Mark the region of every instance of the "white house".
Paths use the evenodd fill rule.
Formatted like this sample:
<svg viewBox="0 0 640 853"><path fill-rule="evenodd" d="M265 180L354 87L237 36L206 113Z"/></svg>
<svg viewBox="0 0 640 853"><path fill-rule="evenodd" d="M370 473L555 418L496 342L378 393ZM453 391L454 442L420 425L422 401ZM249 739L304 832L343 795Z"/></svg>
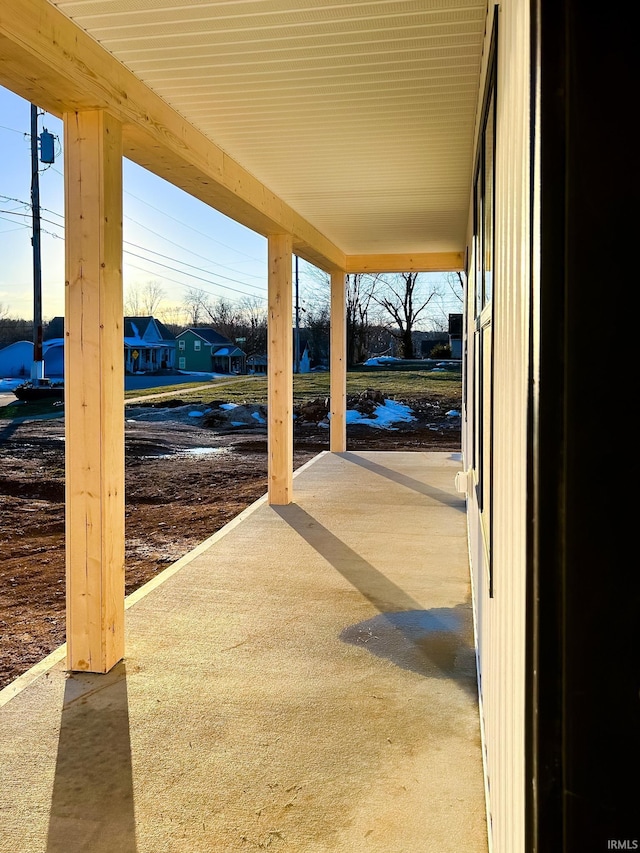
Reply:
<svg viewBox="0 0 640 853"><path fill-rule="evenodd" d="M157 372L161 370L170 370L175 367L176 349L175 337L162 322L151 316L144 317L124 317L124 338L125 370L130 373L143 372Z"/></svg>

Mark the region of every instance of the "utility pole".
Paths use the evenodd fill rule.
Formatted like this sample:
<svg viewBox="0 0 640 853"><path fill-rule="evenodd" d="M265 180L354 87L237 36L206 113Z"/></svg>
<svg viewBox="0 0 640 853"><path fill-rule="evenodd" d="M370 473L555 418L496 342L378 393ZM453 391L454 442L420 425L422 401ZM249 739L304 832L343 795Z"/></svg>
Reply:
<svg viewBox="0 0 640 853"><path fill-rule="evenodd" d="M31 168L32 172L31 189L32 217L33 281L34 306L33 321L33 338L34 350L31 377L33 384L39 384L44 377L42 309L41 245L40 234L40 207L39 184L38 147L38 132L37 127L38 109L36 105L31 104Z"/></svg>
<svg viewBox="0 0 640 853"><path fill-rule="evenodd" d="M294 373L299 375L300 369L300 348L299 344L300 326L299 286L298 263L298 256L295 254L295 337L295 362Z"/></svg>

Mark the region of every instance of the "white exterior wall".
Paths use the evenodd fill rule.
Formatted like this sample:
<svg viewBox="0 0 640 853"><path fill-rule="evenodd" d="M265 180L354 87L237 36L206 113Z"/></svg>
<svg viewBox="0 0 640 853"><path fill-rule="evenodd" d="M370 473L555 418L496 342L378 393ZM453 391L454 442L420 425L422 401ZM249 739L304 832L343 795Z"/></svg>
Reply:
<svg viewBox="0 0 640 853"><path fill-rule="evenodd" d="M494 595L489 597L488 562L475 488L468 488L468 515L479 665L492 853L520 853L524 848L525 780L525 704L526 508L527 492L526 469L530 264L530 151L529 144L530 88L529 3L524 0L503 0L499 10L497 58L495 260L492 331L493 363L493 530L492 551ZM466 376L467 382L463 444L465 468L469 468L473 459L475 358L473 345L474 289L473 233L470 227L470 247ZM489 15L486 38L485 63L491 31L491 19ZM476 469L471 483L478 481Z"/></svg>

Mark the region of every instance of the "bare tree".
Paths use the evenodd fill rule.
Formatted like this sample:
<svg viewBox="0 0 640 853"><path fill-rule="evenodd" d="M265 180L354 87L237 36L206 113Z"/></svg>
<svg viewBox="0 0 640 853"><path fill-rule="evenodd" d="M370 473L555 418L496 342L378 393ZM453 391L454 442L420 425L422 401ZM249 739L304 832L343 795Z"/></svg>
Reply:
<svg viewBox="0 0 640 853"><path fill-rule="evenodd" d="M307 342L312 360L317 363L328 362L329 354L330 320L330 302L318 300L308 306L304 315L304 328L306 332Z"/></svg>
<svg viewBox="0 0 640 853"><path fill-rule="evenodd" d="M383 284L372 297L391 318L388 330L398 339L403 358L409 359L414 357L414 349L412 335L418 319L425 310L438 291L435 285L427 293L421 286L420 272L407 272L391 276L380 276L379 281Z"/></svg>
<svg viewBox="0 0 640 853"><path fill-rule="evenodd" d="M254 355L266 353L267 349L267 319L268 313L265 303L255 297L248 297L242 301L240 306L241 318L239 329L241 335L237 336L236 341L248 355ZM245 339L238 341L237 337Z"/></svg>
<svg viewBox="0 0 640 853"><path fill-rule="evenodd" d="M208 324L221 334L240 345L243 350L249 354L260 354L266 352L267 340L267 306L257 298L248 297L237 304L220 297L214 301L207 292L197 288L189 288L186 292L182 306L188 325L195 326Z"/></svg>
<svg viewBox="0 0 640 853"><path fill-rule="evenodd" d="M461 309L464 303L465 277L464 273L461 271L456 271L445 274L445 280L455 301L459 302Z"/></svg>
<svg viewBox="0 0 640 853"><path fill-rule="evenodd" d="M460 271L453 271L445 274L441 279L441 286L437 290L429 308L429 326L432 331L447 331L449 327L449 317L451 313L462 313L464 304L465 274Z"/></svg>
<svg viewBox="0 0 640 853"><path fill-rule="evenodd" d="M362 361L368 356L373 327L378 320L376 316L374 296L379 276L359 273L346 275L345 290L346 332L347 339L346 348L347 363L351 366ZM314 330L311 337L327 336L330 322L330 278L328 274L308 264L304 269L310 282L303 288L303 301L305 306L304 327Z"/></svg>
<svg viewBox="0 0 640 853"><path fill-rule="evenodd" d="M191 287L186 290L183 300L183 309L186 316L186 321L189 326L197 326L202 323L205 312L205 305L207 305L210 297L201 289Z"/></svg>
<svg viewBox="0 0 640 853"><path fill-rule="evenodd" d="M0 348L22 340L33 341L33 320L10 317L7 307L0 316Z"/></svg>
<svg viewBox="0 0 640 853"><path fill-rule="evenodd" d="M213 327L220 333L231 340L235 340L238 335L238 330L241 325L241 313L238 306L221 297L214 302L209 301L203 302L202 309Z"/></svg>
<svg viewBox="0 0 640 853"><path fill-rule="evenodd" d="M138 282L131 284L128 288L126 297L124 303L124 311L127 316L153 316L158 310L162 302L166 296L166 292L158 280L151 280L142 284Z"/></svg>
<svg viewBox="0 0 640 853"><path fill-rule="evenodd" d="M374 323L371 314L372 303L375 304L374 295L379 277L357 273L346 276L346 323L347 345L347 363L351 366L365 360L369 353Z"/></svg>
<svg viewBox="0 0 640 853"><path fill-rule="evenodd" d="M175 304L169 304L162 307L158 312L160 320L167 326L172 333L176 334L184 329L186 322L186 317L183 305Z"/></svg>

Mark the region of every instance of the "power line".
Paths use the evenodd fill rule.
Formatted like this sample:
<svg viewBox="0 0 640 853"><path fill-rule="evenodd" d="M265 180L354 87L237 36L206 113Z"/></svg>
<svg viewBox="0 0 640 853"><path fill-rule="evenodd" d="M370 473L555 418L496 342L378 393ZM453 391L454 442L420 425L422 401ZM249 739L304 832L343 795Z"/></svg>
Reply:
<svg viewBox="0 0 640 853"><path fill-rule="evenodd" d="M152 275L155 275L154 271L140 267L129 262L128 266L139 271ZM168 280L182 287L190 287L190 285L184 282L181 282L168 276L163 276ZM199 288L197 289L209 295L219 297L220 294L205 288ZM267 297L255 296L251 294L251 298L260 299L267 302ZM214 282L206 282L215 286L221 286L223 285L218 285ZM173 270L180 274L181 270ZM127 254L131 254L128 251ZM203 279L201 280L205 281L207 280Z"/></svg>
<svg viewBox="0 0 640 853"><path fill-rule="evenodd" d="M262 260L254 257L233 247L219 241L209 235L205 232L200 231L187 224L183 221L172 216L161 209L156 207L145 200L124 189L124 193L137 200L154 210L186 228L220 245L246 257L250 260L262 263Z"/></svg>
<svg viewBox="0 0 640 853"><path fill-rule="evenodd" d="M3 213L16 216L28 216L28 213L20 213L12 211L0 210L0 213ZM56 239L63 239L60 235L46 230L47 229L41 229L43 233ZM41 221L46 222L56 227L63 227L56 223L46 219L41 219ZM19 223L20 228L26 228L30 231L30 225L27 223ZM4 219L4 221L15 223L15 220ZM11 229L17 231L18 229ZM7 231L2 233L8 233Z"/></svg>
<svg viewBox="0 0 640 853"><path fill-rule="evenodd" d="M239 284L241 284L259 289L264 289L256 285L235 279L229 277L219 273L206 270L204 268L192 265L179 259L166 255L131 242L124 240L123 242L126 244L166 259L176 262L192 269L195 269L201 272L210 272L210 274L215 275L226 280Z"/></svg>
<svg viewBox="0 0 640 853"><path fill-rule="evenodd" d="M143 228L161 239L178 247L190 254L221 267L235 271L234 268L220 263L198 253L181 244L175 242L140 222L127 215L124 218ZM262 277L254 274L246 273L240 273L243 275L247 275L254 278L262 278Z"/></svg>
<svg viewBox="0 0 640 853"><path fill-rule="evenodd" d="M260 294L249 293L207 278L203 278L192 273L187 273L182 270L155 260L124 249L124 254L130 255L178 273L188 275L191 277L244 296L253 297L266 300L266 297ZM204 273L236 283L259 289L257 285L240 281L216 272L212 272L201 267L195 266L181 260L125 240L123 243L153 255L169 260L193 270ZM4 211L0 210L0 213L5 213L24 217L30 215L26 212ZM42 221L64 230L65 225L43 218ZM63 239L60 235L47 231L43 232L57 239ZM18 199L14 199L4 196L0 197L26 205L26 203ZM54 211L47 211L55 215L62 216ZM22 223L23 227L29 228L28 223Z"/></svg>
<svg viewBox="0 0 640 853"><path fill-rule="evenodd" d="M190 264L172 256L168 256L164 254L124 239L124 243L144 251L193 269L213 275L232 282L260 290L265 288L252 283L232 278L223 274ZM226 269L232 268L206 257L178 244L146 226L127 216L126 218L149 231L161 239L211 263ZM0 194L0 198L18 203L29 209L30 205L26 201ZM64 225L44 218L41 220L64 230ZM64 219L63 215L50 209L42 207L42 210ZM29 212L21 213L15 212L16 216L28 216ZM245 274L255 278L261 277L253 274Z"/></svg>
<svg viewBox="0 0 640 853"><path fill-rule="evenodd" d="M191 226L182 220L172 216L165 211L155 206L131 192L127 190L123 190L124 194L129 196L144 204L162 215L201 236L219 245L247 258L249 260L262 263L264 259L259 259L221 241L217 240L210 235ZM54 167L50 168L63 178L63 173ZM220 215L223 216L219 211L214 211ZM209 207L206 203L204 207ZM216 208L210 208L212 211Z"/></svg>
<svg viewBox="0 0 640 853"><path fill-rule="evenodd" d="M248 293L208 279L189 273L184 273L180 270L149 258L139 255L128 250L124 250L124 254L129 255L181 274L188 275L192 278L199 280L230 291L236 293L253 298L261 299L266 301L268 297L257 294ZM186 284L180 283L184 286L190 286Z"/></svg>
<svg viewBox="0 0 640 853"><path fill-rule="evenodd" d="M16 133L26 138L30 135L29 134L11 127L0 125L0 129Z"/></svg>

